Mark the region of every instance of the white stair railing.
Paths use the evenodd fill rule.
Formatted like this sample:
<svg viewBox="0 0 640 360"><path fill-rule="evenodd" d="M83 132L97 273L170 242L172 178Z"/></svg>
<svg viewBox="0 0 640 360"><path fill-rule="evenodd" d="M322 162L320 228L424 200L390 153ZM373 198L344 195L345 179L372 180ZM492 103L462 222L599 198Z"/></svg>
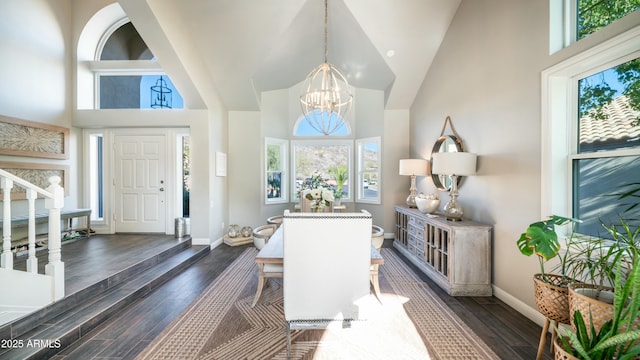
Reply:
<svg viewBox="0 0 640 360"><path fill-rule="evenodd" d="M3 195L3 222L2 237L3 243L0 255L0 267L9 270L13 270L13 254L11 248L12 223L11 206L11 191L15 185L25 189L28 208L28 257L26 261L27 272L38 273L38 261L36 255L35 232L35 200L39 195L45 198L45 208L49 210L48 233L48 262L45 266L45 275L52 277L52 300L58 300L64 297L64 264L61 260L61 245L60 210L64 205L64 190L60 185L61 177L55 176L49 178L50 185L45 190L0 168L0 185Z"/></svg>

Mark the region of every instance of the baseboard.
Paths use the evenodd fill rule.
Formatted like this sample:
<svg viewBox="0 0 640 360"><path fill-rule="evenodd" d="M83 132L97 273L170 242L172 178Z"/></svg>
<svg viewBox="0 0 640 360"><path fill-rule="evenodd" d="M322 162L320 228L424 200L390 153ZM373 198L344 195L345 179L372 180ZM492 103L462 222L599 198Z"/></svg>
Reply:
<svg viewBox="0 0 640 360"><path fill-rule="evenodd" d="M534 308L530 306L518 299L513 296L509 293L505 291L494 285L493 286L493 290L494 296L502 301L519 312L526 317L537 324L542 327L545 322L545 317L539 312Z"/></svg>
<svg viewBox="0 0 640 360"><path fill-rule="evenodd" d="M223 240L223 238L218 238L218 239L211 243L210 245L210 249L212 250L218 246L224 243Z"/></svg>
<svg viewBox="0 0 640 360"><path fill-rule="evenodd" d="M191 242L192 240L192 245L211 245L211 240L208 238L193 238L192 236Z"/></svg>
<svg viewBox="0 0 640 360"><path fill-rule="evenodd" d="M395 236L394 233L384 233L384 239L394 239Z"/></svg>

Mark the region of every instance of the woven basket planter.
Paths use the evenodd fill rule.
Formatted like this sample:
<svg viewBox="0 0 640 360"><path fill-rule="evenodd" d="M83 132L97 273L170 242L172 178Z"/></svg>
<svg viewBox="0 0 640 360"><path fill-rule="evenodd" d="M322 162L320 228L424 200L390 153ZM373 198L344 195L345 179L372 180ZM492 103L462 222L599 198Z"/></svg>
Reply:
<svg viewBox="0 0 640 360"><path fill-rule="evenodd" d="M565 350L560 339L560 337L557 337L554 342L554 360L577 360L580 359L576 357Z"/></svg>
<svg viewBox="0 0 640 360"><path fill-rule="evenodd" d="M590 328L591 318L593 321L593 325L598 331L605 322L613 317L613 288L606 288L600 292L601 297L605 301L595 298L595 293L598 292L595 286L587 284L573 284L569 286L569 308L570 314L574 314L575 311L579 310L583 317L587 329ZM575 332L575 326L573 322L573 318L571 315L571 326ZM601 295L607 294L606 298ZM608 302L610 297L611 303Z"/></svg>
<svg viewBox="0 0 640 360"><path fill-rule="evenodd" d="M533 277L534 282L535 302L539 312L549 319L561 323L570 324L568 290L567 286L560 284L563 279L562 275L545 274L546 281L542 281L542 274L537 274Z"/></svg>

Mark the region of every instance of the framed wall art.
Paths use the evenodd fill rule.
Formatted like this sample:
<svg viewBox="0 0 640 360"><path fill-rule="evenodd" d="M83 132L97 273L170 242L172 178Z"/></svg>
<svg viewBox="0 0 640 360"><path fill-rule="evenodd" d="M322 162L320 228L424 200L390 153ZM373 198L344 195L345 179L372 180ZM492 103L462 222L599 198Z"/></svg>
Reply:
<svg viewBox="0 0 640 360"><path fill-rule="evenodd" d="M68 150L69 144L69 129L63 127L18 119L0 115L0 155L6 155L61 159L69 159L69 154Z"/></svg>
<svg viewBox="0 0 640 360"><path fill-rule="evenodd" d="M69 168L67 165L50 164L23 163L5 162L0 162L0 169L4 170L33 184L45 190L50 184L48 179L52 176L59 176L61 179L60 187L61 185L64 189L65 196L69 195L68 185L69 183ZM11 193L11 200L26 199L26 190L22 187L14 184Z"/></svg>

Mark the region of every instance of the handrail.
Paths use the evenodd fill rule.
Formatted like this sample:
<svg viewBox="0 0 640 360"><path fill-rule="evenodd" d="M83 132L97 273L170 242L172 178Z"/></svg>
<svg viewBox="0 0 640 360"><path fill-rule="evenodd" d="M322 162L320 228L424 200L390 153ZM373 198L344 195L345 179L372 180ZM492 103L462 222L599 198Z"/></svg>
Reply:
<svg viewBox="0 0 640 360"><path fill-rule="evenodd" d="M45 208L49 210L48 239L49 262L45 267L45 274L52 277L52 301L64 298L64 264L61 260L60 210L64 205L64 189L59 185L61 180L59 176L53 176L48 179L50 184L45 190L4 170L0 169L0 187L3 193L3 208L2 251L0 255L0 267L6 269L13 270L13 254L11 250L11 189L16 185L26 189L26 198L28 205L28 249L27 272L37 273L38 267L35 246L35 200L40 193L45 199Z"/></svg>
<svg viewBox="0 0 640 360"><path fill-rule="evenodd" d="M10 179L14 182L26 189L31 189L42 195L46 198L53 198L54 195L48 191L37 186L4 170L0 169L0 177L4 177Z"/></svg>

